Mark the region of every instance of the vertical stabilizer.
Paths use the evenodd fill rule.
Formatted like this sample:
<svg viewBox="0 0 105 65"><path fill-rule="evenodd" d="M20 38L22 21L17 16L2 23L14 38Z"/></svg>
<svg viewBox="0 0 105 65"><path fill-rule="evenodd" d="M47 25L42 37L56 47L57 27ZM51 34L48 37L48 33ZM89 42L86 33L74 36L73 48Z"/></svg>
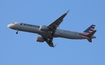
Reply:
<svg viewBox="0 0 105 65"><path fill-rule="evenodd" d="M84 31L82 31L88 34L94 31L95 27L95 25L92 25L89 27Z"/></svg>

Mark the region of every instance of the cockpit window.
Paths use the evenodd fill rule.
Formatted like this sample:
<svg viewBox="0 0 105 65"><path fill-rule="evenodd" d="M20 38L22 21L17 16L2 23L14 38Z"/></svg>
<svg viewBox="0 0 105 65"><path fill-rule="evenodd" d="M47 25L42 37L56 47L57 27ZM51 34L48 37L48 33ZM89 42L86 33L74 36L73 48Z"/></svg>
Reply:
<svg viewBox="0 0 105 65"><path fill-rule="evenodd" d="M15 22L12 22L12 24L15 24Z"/></svg>

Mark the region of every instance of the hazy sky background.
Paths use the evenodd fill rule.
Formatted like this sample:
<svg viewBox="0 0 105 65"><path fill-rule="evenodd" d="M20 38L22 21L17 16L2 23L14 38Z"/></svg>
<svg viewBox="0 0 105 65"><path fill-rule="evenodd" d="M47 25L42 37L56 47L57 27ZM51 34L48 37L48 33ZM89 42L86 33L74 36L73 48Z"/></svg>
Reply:
<svg viewBox="0 0 105 65"><path fill-rule="evenodd" d="M1 27L0 36L0 65L105 65L105 0L1 0L0 3L0 29ZM60 26L59 29L63 29L76 31L81 32L83 31L92 24L94 24L96 25L97 33L94 35L98 37L92 41L94 42L90 43L86 40L75 40L58 38L54 39L53 43L58 45L54 48L49 47L45 42L43 43L35 42L35 37L40 35L23 32L19 32L19 34L18 35L14 34L17 32L8 28L7 29L7 25L12 22L21 22L38 25L48 25L55 20L60 16L66 12L67 10L71 10L70 11L66 17L65 17L63 22Z"/></svg>

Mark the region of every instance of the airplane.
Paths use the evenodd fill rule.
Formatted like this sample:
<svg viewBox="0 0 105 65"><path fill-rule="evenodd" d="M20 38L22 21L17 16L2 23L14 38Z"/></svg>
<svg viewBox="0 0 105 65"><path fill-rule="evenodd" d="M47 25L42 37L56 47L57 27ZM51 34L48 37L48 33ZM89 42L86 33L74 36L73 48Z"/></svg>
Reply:
<svg viewBox="0 0 105 65"><path fill-rule="evenodd" d="M85 30L82 32L77 32L65 30L59 29L57 29L58 27L62 22L65 16L68 14L69 10L67 12L62 15L57 19L49 25L48 26L44 25L38 26L39 25L25 24L27 23L14 22L7 25L7 27L12 29L15 30L16 30L16 34L18 34L18 31L22 31L27 32L39 34L41 36L37 36L36 39L37 42L44 42L45 41L50 47L54 47L57 46L53 44L53 38L58 38L56 37L71 39L86 39L90 42L92 42L92 39L96 38L96 36L93 36L94 34L97 30L93 30L95 29L95 25L93 24Z"/></svg>

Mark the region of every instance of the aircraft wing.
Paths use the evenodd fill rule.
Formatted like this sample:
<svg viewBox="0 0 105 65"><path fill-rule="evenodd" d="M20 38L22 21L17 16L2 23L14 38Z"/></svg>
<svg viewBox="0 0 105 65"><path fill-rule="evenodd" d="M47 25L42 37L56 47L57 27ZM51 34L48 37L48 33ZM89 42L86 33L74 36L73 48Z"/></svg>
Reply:
<svg viewBox="0 0 105 65"><path fill-rule="evenodd" d="M63 20L63 19L67 14L69 11L69 10L61 16L52 23L47 27L48 29L47 34L42 36L43 38L47 43L50 47L55 47L55 46L52 41L53 41L53 35L54 35L57 28Z"/></svg>
<svg viewBox="0 0 105 65"><path fill-rule="evenodd" d="M55 46L52 41L53 41L53 37L48 35L46 36L42 36L43 38L50 47L55 47Z"/></svg>
<svg viewBox="0 0 105 65"><path fill-rule="evenodd" d="M67 14L69 11L69 10L61 16L48 26L50 33L51 31L52 36L53 36L57 28L63 20L63 19Z"/></svg>
<svg viewBox="0 0 105 65"><path fill-rule="evenodd" d="M55 46L52 41L54 39L52 38L47 38L46 43L47 41L47 44L51 47L55 47Z"/></svg>

